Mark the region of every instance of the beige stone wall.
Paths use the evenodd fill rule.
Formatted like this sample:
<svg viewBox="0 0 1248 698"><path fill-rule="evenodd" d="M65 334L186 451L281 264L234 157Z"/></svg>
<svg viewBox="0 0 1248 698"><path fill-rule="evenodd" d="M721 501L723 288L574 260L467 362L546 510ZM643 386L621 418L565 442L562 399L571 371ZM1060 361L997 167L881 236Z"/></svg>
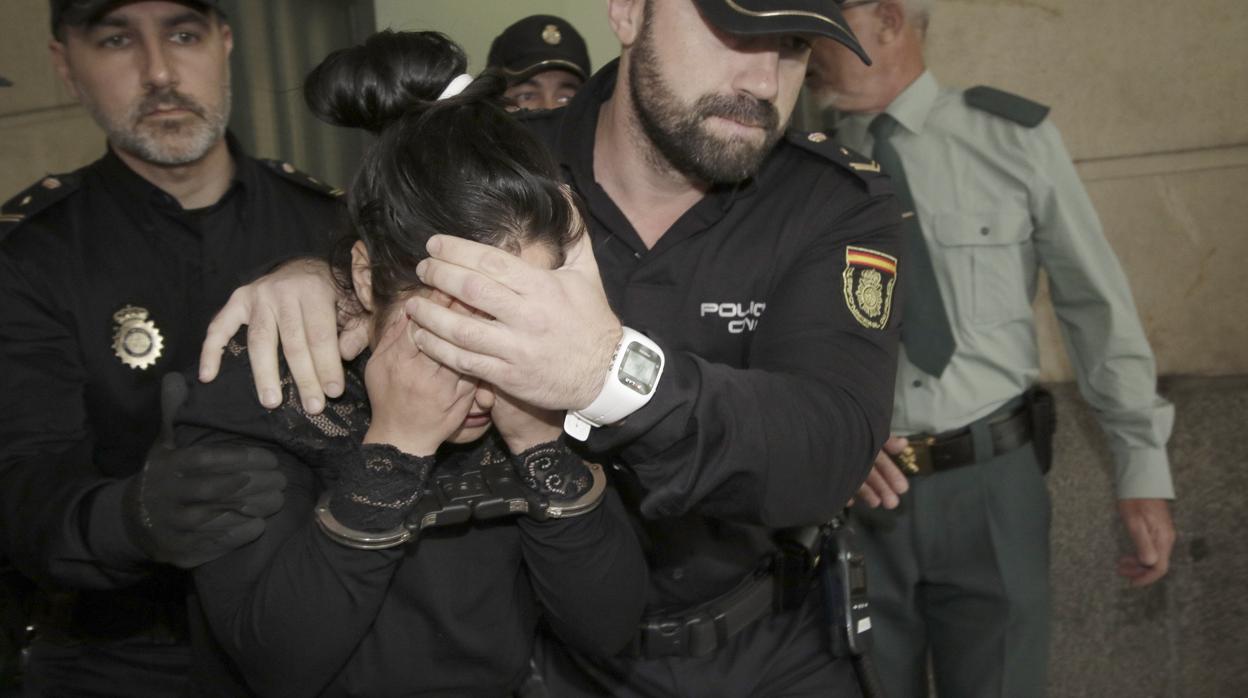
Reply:
<svg viewBox="0 0 1248 698"><path fill-rule="evenodd" d="M1248 5L1241 0L1191 0L1179 3L1145 0L939 0L929 35L929 65L944 83L960 85L991 84L1049 104L1127 274L1162 374L1248 374L1248 324L1238 318L1248 304L1248 283L1238 268L1248 257L1248 162ZM1047 299L1040 299L1046 380L1069 380L1069 367Z"/></svg>
<svg viewBox="0 0 1248 698"><path fill-rule="evenodd" d="M48 3L44 0L3 0L0 4L0 74L15 83L13 87L0 89L0 201L6 200L45 173L72 170L98 157L104 151L105 136L62 87L50 64L47 47L50 36Z"/></svg>

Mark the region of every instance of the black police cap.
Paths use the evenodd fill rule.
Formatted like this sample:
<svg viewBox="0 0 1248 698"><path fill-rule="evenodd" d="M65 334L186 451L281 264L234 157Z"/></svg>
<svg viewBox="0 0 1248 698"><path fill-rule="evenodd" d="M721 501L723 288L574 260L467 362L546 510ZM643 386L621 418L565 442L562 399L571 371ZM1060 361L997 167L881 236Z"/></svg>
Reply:
<svg viewBox="0 0 1248 698"><path fill-rule="evenodd" d="M592 70L585 41L572 25L562 18L549 15L533 15L515 22L494 39L487 59L488 67L500 69L511 84L522 81L537 73L558 69L567 71L587 80Z"/></svg>
<svg viewBox="0 0 1248 698"><path fill-rule="evenodd" d="M792 34L809 34L823 36L836 40L852 50L868 65L872 62L846 23L840 9L843 0L695 0L705 19L724 32L741 35Z"/></svg>
<svg viewBox="0 0 1248 698"><path fill-rule="evenodd" d="M115 6L126 4L136 0L50 0L51 14L51 27L54 35L63 24L76 25L82 25L96 19ZM221 13L220 0L170 0L201 10L211 8Z"/></svg>

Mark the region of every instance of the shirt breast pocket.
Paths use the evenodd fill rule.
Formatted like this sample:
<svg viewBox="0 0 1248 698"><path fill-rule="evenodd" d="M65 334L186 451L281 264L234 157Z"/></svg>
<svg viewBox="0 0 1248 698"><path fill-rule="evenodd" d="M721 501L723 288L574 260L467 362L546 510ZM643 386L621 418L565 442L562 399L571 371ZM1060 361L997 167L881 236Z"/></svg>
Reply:
<svg viewBox="0 0 1248 698"><path fill-rule="evenodd" d="M934 216L932 230L938 248L931 250L938 269L943 262L954 292L953 310L958 318L982 325L997 324L1030 316L1031 310L1026 270L1034 261L1034 251L1031 236L1033 227L1030 215L1022 208L978 213L945 213Z"/></svg>

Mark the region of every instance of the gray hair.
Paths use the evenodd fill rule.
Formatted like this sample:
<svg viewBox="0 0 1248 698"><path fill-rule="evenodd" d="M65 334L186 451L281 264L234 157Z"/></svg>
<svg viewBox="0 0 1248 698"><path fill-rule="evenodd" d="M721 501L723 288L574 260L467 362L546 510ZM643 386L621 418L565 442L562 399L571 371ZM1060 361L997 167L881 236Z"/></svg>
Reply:
<svg viewBox="0 0 1248 698"><path fill-rule="evenodd" d="M926 33L932 10L937 0L896 0L905 9L907 20L916 24L922 33Z"/></svg>

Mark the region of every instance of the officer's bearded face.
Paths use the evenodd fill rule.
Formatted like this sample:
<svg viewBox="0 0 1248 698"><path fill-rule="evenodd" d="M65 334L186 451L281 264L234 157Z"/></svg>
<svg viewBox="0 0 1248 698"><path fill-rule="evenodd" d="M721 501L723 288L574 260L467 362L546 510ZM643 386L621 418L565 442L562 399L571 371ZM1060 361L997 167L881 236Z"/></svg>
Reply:
<svg viewBox="0 0 1248 698"><path fill-rule="evenodd" d="M710 183L736 183L753 175L780 137L794 105L804 72L808 46L789 44L778 38L756 40L758 45L744 46L746 42L714 31L698 14L692 3L666 3L656 10L654 1L647 2L642 28L629 53L628 87L641 129L670 166L687 177ZM708 74L721 82L721 90L681 98L677 88L686 86L686 92L708 84ZM755 74L770 85L759 90L766 98L736 87ZM655 21L656 11L676 16ZM681 28L682 13L694 12L691 20L685 16L686 27ZM680 36L681 42L667 39Z"/></svg>
<svg viewBox="0 0 1248 698"><path fill-rule="evenodd" d="M202 159L224 137L231 105L229 55L233 41L228 26L214 16L207 16L179 3L146 2L122 6L85 28L66 28L65 76L80 101L106 133L113 147L147 162L164 166L186 165Z"/></svg>

